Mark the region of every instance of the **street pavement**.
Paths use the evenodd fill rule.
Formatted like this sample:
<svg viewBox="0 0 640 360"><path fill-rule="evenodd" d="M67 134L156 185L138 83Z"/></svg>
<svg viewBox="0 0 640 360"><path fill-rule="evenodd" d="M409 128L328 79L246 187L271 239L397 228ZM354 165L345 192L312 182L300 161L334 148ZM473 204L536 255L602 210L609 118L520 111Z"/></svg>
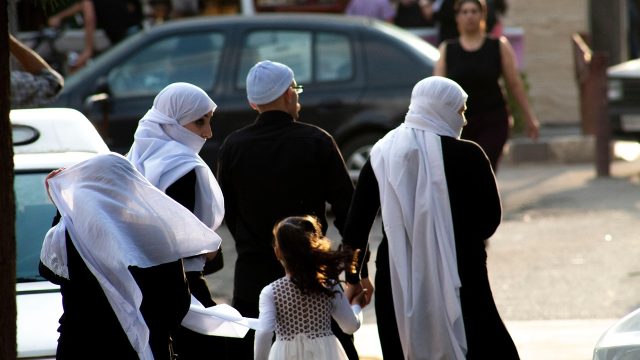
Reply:
<svg viewBox="0 0 640 360"><path fill-rule="evenodd" d="M496 174L503 205L503 222L488 244L488 269L496 304L516 344L523 360L591 360L594 346L603 332L619 318L640 306L640 250L637 226L640 215L640 160L612 161L610 178L597 178L593 162L572 162L546 161L539 159L532 162L506 160ZM216 298L221 302L230 303L235 255L232 240L226 228L221 227L226 269L207 277ZM356 345L363 359L382 359L372 305L365 308L365 324L355 335ZM378 221L374 226L370 239L374 254L380 239L380 225ZM336 230L332 227L327 236L339 241ZM371 276L375 275L375 263L370 261Z"/></svg>

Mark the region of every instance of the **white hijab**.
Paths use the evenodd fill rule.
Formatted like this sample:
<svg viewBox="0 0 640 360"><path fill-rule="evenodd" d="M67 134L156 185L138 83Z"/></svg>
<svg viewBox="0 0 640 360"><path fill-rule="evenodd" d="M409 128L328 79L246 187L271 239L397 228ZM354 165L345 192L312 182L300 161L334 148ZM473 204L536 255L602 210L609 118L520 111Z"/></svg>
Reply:
<svg viewBox="0 0 640 360"><path fill-rule="evenodd" d="M134 266L145 268L175 261L182 258L217 251L221 242L220 237L185 208L164 194L151 184L122 156L114 153L99 155L66 169L48 181L51 198L62 215L61 221L46 234L41 254L41 261L56 274L68 278L65 230L69 233L71 240L87 267L97 279L129 340L141 359L154 359L149 344L149 331L140 311L142 294L127 267Z"/></svg>
<svg viewBox="0 0 640 360"><path fill-rule="evenodd" d="M454 234L447 184L445 176L440 136L447 136L459 138L466 119L458 113L466 101L467 95L457 83L446 78L433 76L422 80L416 84L413 90L409 110L403 123L375 144L371 152L371 161L379 186L383 223L389 242L389 256L393 297L398 328L405 359L464 359L467 347L460 301L460 291L461 283L458 275Z"/></svg>
<svg viewBox="0 0 640 360"><path fill-rule="evenodd" d="M196 194L194 214L214 231L221 223L224 216L224 202L222 192L211 170L198 154L206 140L182 126L202 118L207 112L216 110L216 105L202 89L189 83L173 83L161 90L155 98L152 107L140 121L134 136L134 142L127 156L137 169L154 185L164 192L176 181L192 170L196 170ZM201 270L204 265L204 258L185 260L185 270L190 271Z"/></svg>

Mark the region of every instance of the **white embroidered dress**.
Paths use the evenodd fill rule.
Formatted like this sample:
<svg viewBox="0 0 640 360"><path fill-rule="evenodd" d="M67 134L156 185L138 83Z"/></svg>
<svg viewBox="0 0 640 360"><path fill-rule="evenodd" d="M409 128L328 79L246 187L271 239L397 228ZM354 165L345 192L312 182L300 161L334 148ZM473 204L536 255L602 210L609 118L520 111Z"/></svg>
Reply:
<svg viewBox="0 0 640 360"><path fill-rule="evenodd" d="M285 359L334 360L347 359L346 353L338 340L331 331L331 317L333 317L345 333L351 334L357 330L360 326L362 319L360 306L356 305L351 306L341 288L337 284L332 288L338 292L332 297L321 294L304 295L288 277L283 277L266 286L262 291L260 297L260 322L263 330L256 332L255 347L255 359ZM276 340L271 346L271 340L275 329Z"/></svg>

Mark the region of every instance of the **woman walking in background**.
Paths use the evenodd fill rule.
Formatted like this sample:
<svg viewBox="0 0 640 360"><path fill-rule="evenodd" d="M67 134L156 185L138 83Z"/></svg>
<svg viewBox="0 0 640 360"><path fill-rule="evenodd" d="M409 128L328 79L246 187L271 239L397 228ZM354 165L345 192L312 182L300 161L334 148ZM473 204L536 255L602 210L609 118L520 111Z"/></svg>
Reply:
<svg viewBox="0 0 640 360"><path fill-rule="evenodd" d="M273 245L276 256L285 268L286 276L275 281L265 287L260 294L260 322L264 329L255 333L255 359L346 360L347 356L340 343L331 330L331 317L333 317L344 332L348 334L354 333L360 326L362 319L360 304L364 301L364 292L355 295L350 305L338 282L338 276L352 257L349 251L331 251L331 241L323 236L320 223L314 216L289 217L279 222L274 228L274 240ZM276 342L271 346L274 329L276 334Z"/></svg>
<svg viewBox="0 0 640 360"><path fill-rule="evenodd" d="M509 91L514 97L523 113L527 135L532 139L537 139L539 132L538 121L531 109L516 64L516 59L513 49L505 37L494 39L486 34L486 21L487 9L484 0L457 0L454 7L457 25L460 33L459 38L443 42L439 48L441 55L434 70L434 75L447 77L458 83L470 95L465 114L468 122L462 133L462 138L476 142L481 146L489 158L494 171L497 171L498 163L509 134L510 123L504 95L498 79L503 78Z"/></svg>

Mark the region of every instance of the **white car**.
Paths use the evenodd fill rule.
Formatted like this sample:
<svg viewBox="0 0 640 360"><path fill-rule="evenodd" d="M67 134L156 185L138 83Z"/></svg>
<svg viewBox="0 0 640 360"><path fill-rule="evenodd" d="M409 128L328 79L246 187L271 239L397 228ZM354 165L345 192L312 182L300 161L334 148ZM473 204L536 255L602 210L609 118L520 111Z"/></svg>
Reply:
<svg viewBox="0 0 640 360"><path fill-rule="evenodd" d="M39 274L38 268L42 241L51 224L56 211L45 191L44 180L48 173L60 167L67 167L100 153L110 151L90 121L81 113L73 109L55 108L12 110L10 116L12 128L15 177L14 181L16 212L16 241L17 249L16 272L17 312L17 334L18 358L41 359L55 359L57 345L59 320L62 313L62 303L59 287L43 279Z"/></svg>
<svg viewBox="0 0 640 360"><path fill-rule="evenodd" d="M640 308L623 317L606 331L599 340L595 347L594 351L593 360L635 360L640 359Z"/></svg>

